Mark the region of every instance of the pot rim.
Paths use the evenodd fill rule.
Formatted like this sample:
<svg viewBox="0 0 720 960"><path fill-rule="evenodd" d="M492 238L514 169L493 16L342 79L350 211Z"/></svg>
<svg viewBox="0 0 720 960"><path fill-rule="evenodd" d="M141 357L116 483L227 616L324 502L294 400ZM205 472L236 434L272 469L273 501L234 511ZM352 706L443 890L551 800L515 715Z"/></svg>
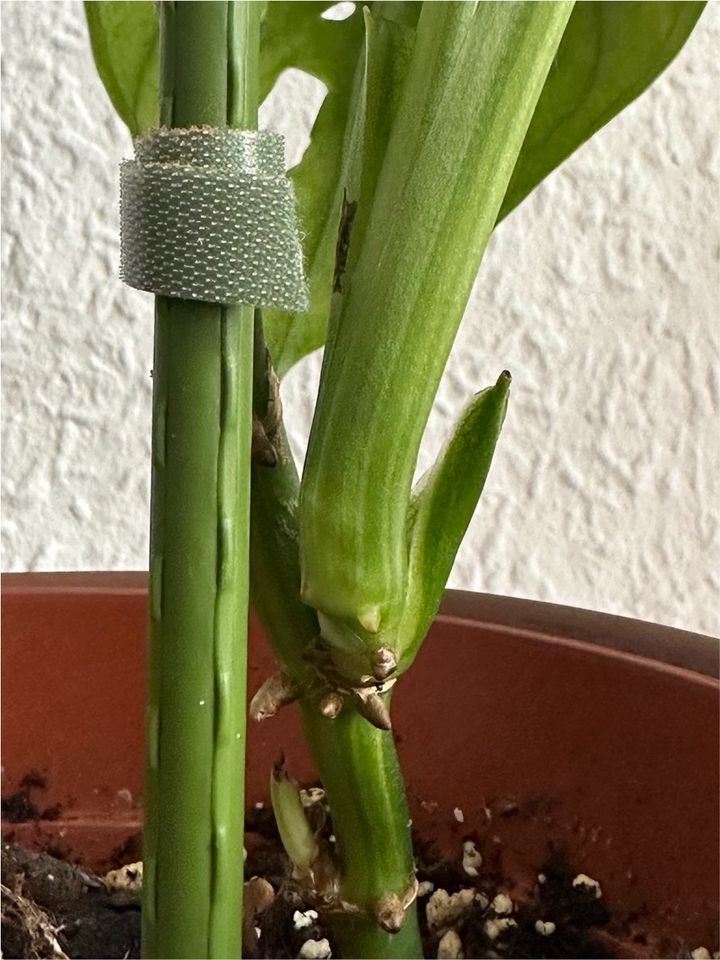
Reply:
<svg viewBox="0 0 720 960"><path fill-rule="evenodd" d="M480 625L497 631L524 635L528 639L585 652L632 661L652 662L662 672L686 671L713 681L720 677L720 639L648 621L542 601L450 589L446 591L437 618L456 625ZM141 595L147 591L147 571L59 571L55 572L18 572L2 573L2 590L4 594L29 596L50 593Z"/></svg>

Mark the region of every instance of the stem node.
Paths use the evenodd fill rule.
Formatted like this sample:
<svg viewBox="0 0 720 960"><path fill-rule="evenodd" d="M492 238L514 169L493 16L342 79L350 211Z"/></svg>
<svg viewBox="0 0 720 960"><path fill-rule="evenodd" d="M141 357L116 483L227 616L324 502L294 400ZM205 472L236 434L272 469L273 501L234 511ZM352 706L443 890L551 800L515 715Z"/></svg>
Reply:
<svg viewBox="0 0 720 960"><path fill-rule="evenodd" d="M375 654L373 661L373 674L376 679L380 681L384 681L394 672L397 667L397 657L394 651L388 646L384 646L379 648Z"/></svg>

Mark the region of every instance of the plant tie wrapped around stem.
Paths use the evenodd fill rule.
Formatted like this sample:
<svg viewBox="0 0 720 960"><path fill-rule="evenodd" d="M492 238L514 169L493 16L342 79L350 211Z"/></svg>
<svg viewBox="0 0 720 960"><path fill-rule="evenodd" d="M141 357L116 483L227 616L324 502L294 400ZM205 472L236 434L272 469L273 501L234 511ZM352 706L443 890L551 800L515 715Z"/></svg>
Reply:
<svg viewBox="0 0 720 960"><path fill-rule="evenodd" d="M225 304L243 303L295 312L308 308L292 183L285 175L283 137L271 132L209 127L193 127L186 129L158 128L135 140L135 159L121 163L120 219L121 223L121 277L128 285L160 295Z"/></svg>

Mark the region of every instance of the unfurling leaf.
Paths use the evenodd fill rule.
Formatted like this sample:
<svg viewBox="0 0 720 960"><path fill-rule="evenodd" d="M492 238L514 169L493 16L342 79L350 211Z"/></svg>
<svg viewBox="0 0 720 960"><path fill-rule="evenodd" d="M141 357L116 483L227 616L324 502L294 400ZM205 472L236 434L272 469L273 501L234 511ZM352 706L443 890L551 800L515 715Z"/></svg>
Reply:
<svg viewBox="0 0 720 960"><path fill-rule="evenodd" d="M456 555L482 493L505 416L511 379L505 370L494 385L477 394L463 413L449 441L434 466L419 480L414 494L409 520L410 556L408 615L413 621L407 636L414 653L437 609Z"/></svg>
<svg viewBox="0 0 720 960"><path fill-rule="evenodd" d="M271 774L270 785L271 802L282 844L288 856L298 872L302 875L309 875L319 855L318 845L305 813L297 783L288 776L282 760L275 765Z"/></svg>

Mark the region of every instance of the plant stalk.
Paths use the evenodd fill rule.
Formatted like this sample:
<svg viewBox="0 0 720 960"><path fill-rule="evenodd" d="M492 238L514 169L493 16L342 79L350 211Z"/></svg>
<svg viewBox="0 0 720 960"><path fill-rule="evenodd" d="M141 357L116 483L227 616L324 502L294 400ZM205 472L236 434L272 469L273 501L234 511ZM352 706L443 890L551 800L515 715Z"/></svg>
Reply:
<svg viewBox="0 0 720 960"><path fill-rule="evenodd" d="M412 480L421 440L440 379L532 114L573 6L569 3L466 3L423 3L411 59L359 248L354 252L351 232L342 291L334 297L319 390L301 488L300 533L303 600L322 613L323 635L336 653L336 666L352 681L372 672L375 652L385 646L401 658L409 640L400 634L408 586L407 524Z"/></svg>
<svg viewBox="0 0 720 960"><path fill-rule="evenodd" d="M253 308L157 297L154 365L149 674L145 808L143 915L143 956L150 958L241 957L243 858L245 717ZM259 12L256 3L212 2L161 3L161 124L174 127L198 125L252 127L256 125Z"/></svg>
<svg viewBox="0 0 720 960"><path fill-rule="evenodd" d="M397 933L389 933L380 927L375 915L382 898L389 893L401 897L415 884L411 837L411 823L402 779L392 734L373 727L351 707L333 721L322 717L314 704L303 708L303 725L306 739L328 799L341 867L341 898L363 910L361 914L340 913L330 918L343 957L402 958L423 957L414 901L406 911L403 925Z"/></svg>
<svg viewBox="0 0 720 960"><path fill-rule="evenodd" d="M392 735L375 729L352 708L330 722L319 713L317 700L307 695L300 700L306 740L329 801L341 869L341 899L362 907L363 915L329 914L329 919L342 956L407 958L423 956L414 904L407 909L403 928L394 935L383 930L371 913L385 892L403 895L413 878L413 862L407 803ZM304 682L308 664L302 653L320 631L315 612L301 602L297 520L298 476L280 417L272 437L277 454L277 464L270 468L254 463L252 480L251 597L281 665L293 678ZM267 415L268 383L272 377L260 313L256 311L254 412L261 418Z"/></svg>
<svg viewBox="0 0 720 960"><path fill-rule="evenodd" d="M255 312L254 373L253 410L260 422L268 425L269 418L274 416L275 421L267 436L275 451L276 461L272 468L253 461L251 489L250 588L252 604L272 643L274 653L281 667L297 681L301 682L312 677L304 654L308 644L320 633L315 611L301 602L298 548L297 509L299 490L299 477L283 424L281 410L271 413L271 395L275 378L263 331L262 311Z"/></svg>
<svg viewBox="0 0 720 960"><path fill-rule="evenodd" d="M302 572L301 598L318 611L323 637L332 649L333 665L352 684L373 671L374 653L384 641L399 654L416 638L402 635L408 580L407 524L411 482L420 440L435 391L532 112L570 12L571 4L467 4L423 4L411 63L365 228L354 250L352 233L346 275L333 305L318 400L302 485L300 538L296 529L294 478L290 467L281 476L294 492L274 504L272 486L279 490L279 479L265 481L256 470L254 482L262 485L268 500L257 506L261 523L285 528L287 535L279 540L279 554L292 570L293 596L283 617L266 599L267 586L258 585L261 612L270 612L268 627L280 656L295 655L293 627L303 606L295 592ZM358 910L330 916L343 956L392 957L422 956L414 904L398 934L388 934L377 921L378 908L387 895L405 896L413 875L409 816L391 734L374 729L349 702L334 721L323 718L309 695L300 698L307 741L329 801L340 864L340 899ZM297 570L298 542L303 560Z"/></svg>

